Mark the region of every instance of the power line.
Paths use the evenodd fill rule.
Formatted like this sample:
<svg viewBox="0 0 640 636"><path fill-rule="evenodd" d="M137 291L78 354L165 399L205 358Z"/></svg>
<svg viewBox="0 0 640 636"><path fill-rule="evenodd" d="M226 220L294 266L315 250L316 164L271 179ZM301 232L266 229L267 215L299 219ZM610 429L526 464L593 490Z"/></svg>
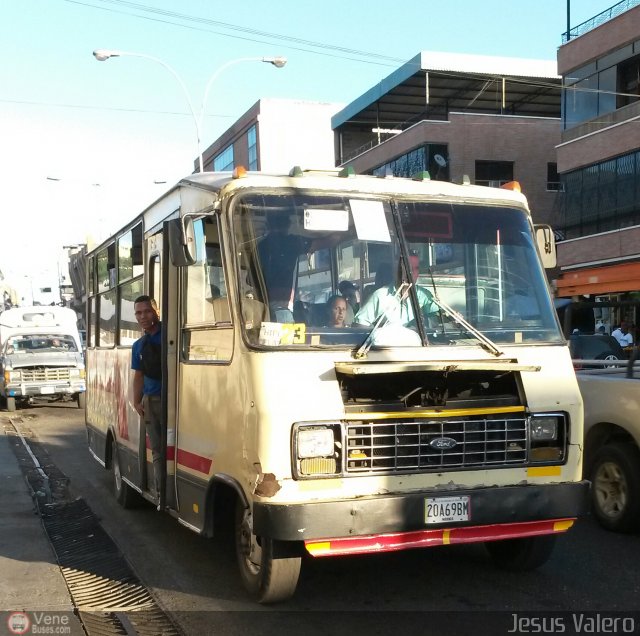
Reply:
<svg viewBox="0 0 640 636"><path fill-rule="evenodd" d="M0 99L0 103L5 103L40 106L80 109L91 110L131 112L145 114L149 114L168 115L192 117L191 113L185 112L149 110L132 108L117 107L97 106L82 104L74 104L29 100L7 99ZM207 114L206 117L232 118L236 115L226 114Z"/></svg>
<svg viewBox="0 0 640 636"><path fill-rule="evenodd" d="M93 4L79 0L62 0L66 2L108 12L121 14L144 20L162 23L182 28L214 34L229 38L269 45L273 45L273 42L231 34L195 26L143 15L139 15L126 11L97 6ZM376 54L363 52L359 53L353 52L361 57L352 57L294 46L290 44L287 48L312 54L364 63L390 67L396 66L397 62L405 62L397 58L387 58L389 63L367 59L365 57L379 56ZM203 18L192 18L186 15L185 19L191 19L197 21L216 23ZM343 47L332 47L331 45L317 44L316 46L329 49L334 48L339 50ZM266 35L272 39L285 38L289 36ZM161 12L148 6L145 10ZM95 0L108 2L113 0ZM243 26L235 28L242 30ZM291 41L297 38L290 38ZM393 60L396 64L391 64Z"/></svg>

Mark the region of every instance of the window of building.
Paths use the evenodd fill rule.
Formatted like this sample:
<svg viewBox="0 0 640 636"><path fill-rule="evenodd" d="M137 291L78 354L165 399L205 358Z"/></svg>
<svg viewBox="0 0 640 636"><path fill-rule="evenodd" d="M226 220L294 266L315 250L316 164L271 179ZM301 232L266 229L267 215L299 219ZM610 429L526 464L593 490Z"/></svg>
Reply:
<svg viewBox="0 0 640 636"><path fill-rule="evenodd" d="M247 134L248 152L248 170L258 170L257 140L256 127L254 124L249 130Z"/></svg>
<svg viewBox="0 0 640 636"><path fill-rule="evenodd" d="M411 177L419 172L428 171L431 179L449 181L448 152L448 148L446 144L426 144L394 159L390 162L384 164L374 169L372 172L375 176L381 176L386 174L390 171L394 176L401 177Z"/></svg>
<svg viewBox="0 0 640 636"><path fill-rule="evenodd" d="M218 172L221 171L232 171L234 167L234 154L233 145L230 145L224 150L214 158L214 171Z"/></svg>
<svg viewBox="0 0 640 636"><path fill-rule="evenodd" d="M562 226L557 229L562 229L564 237L568 239L640 224L640 152L627 154L573 171L562 175L564 193L559 201L562 209Z"/></svg>
<svg viewBox="0 0 640 636"><path fill-rule="evenodd" d="M475 162L475 184L480 185L494 187L499 187L514 179L513 162L503 161L489 161L479 160Z"/></svg>
<svg viewBox="0 0 640 636"><path fill-rule="evenodd" d="M547 163L547 185L546 187L547 191L562 191L562 185L557 169L557 163Z"/></svg>
<svg viewBox="0 0 640 636"><path fill-rule="evenodd" d="M620 108L636 101L640 98L640 57L635 57L618 65L618 86L617 107Z"/></svg>

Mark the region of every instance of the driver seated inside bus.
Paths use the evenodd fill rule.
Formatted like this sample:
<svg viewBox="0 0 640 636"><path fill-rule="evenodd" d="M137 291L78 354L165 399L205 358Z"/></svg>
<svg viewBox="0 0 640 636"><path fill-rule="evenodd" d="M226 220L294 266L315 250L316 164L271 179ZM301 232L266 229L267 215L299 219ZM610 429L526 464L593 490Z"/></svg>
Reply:
<svg viewBox="0 0 640 636"><path fill-rule="evenodd" d="M412 304L409 297L411 291L407 289L400 297L397 293L399 288L393 283L375 290L357 313L354 320L353 326L369 326L375 323L381 314L385 313L388 324L399 324L403 326L408 326L415 322ZM438 308L433 299L432 293L422 286L416 284L415 288L420 308L427 322L429 317L438 313ZM419 256L412 252L409 257L412 279L414 283L418 280L419 272ZM399 271L399 280L401 277L401 271Z"/></svg>

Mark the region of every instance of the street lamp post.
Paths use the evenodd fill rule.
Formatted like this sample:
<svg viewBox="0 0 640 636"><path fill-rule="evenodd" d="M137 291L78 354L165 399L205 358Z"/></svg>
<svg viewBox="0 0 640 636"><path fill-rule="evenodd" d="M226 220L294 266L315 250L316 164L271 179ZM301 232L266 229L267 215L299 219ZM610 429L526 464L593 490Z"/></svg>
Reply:
<svg viewBox="0 0 640 636"><path fill-rule="evenodd" d="M211 86L220 73L229 67L238 63L248 61L258 61L271 64L277 68L282 68L288 60L284 57L247 57L234 59L227 62L217 69L210 78L207 83L204 93L199 117L196 115L191 98L185 84L177 73L172 67L162 60L156 57L141 53L116 50L98 49L92 52L97 61L105 61L113 57L131 56L151 60L163 66L172 74L179 84L186 98L196 129L198 161L199 161L199 171L203 173L203 160L201 148L201 143L204 113L207 99Z"/></svg>

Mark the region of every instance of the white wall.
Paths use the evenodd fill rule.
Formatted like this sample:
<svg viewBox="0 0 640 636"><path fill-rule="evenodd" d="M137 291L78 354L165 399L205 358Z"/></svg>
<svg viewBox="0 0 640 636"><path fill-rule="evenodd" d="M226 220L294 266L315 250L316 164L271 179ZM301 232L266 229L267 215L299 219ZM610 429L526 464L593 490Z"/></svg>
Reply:
<svg viewBox="0 0 640 636"><path fill-rule="evenodd" d="M334 135L331 125L331 117L345 106L345 104L309 102L295 100L261 99L258 118L260 163L261 170L267 172L288 173L296 164L304 168L335 168Z"/></svg>

